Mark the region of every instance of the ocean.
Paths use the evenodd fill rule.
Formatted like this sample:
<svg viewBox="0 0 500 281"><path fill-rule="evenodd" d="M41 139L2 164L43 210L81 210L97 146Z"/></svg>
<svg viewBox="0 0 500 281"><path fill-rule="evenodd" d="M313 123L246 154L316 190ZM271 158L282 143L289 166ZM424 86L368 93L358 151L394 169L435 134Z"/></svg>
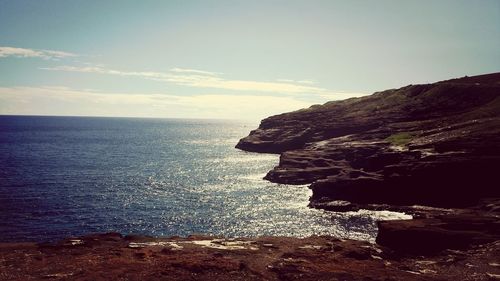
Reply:
<svg viewBox="0 0 500 281"><path fill-rule="evenodd" d="M333 235L338 237L373 241L376 235L376 220L401 217L398 213L367 211L336 213L307 208L308 199L312 192L305 186L293 186L270 183L261 178L278 163L279 155L243 152L234 148L235 144L259 124L213 120L79 117L0 116L0 242L27 241L48 241L99 232L114 232L158 236L186 236L192 234L206 234L230 237L271 235L303 237L313 235Z"/></svg>

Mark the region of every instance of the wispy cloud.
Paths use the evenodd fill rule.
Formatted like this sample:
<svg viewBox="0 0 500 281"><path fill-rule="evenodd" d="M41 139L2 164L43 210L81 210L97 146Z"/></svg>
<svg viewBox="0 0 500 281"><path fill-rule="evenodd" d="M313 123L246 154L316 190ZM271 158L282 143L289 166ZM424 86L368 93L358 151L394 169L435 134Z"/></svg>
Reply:
<svg viewBox="0 0 500 281"><path fill-rule="evenodd" d="M57 60L63 58L71 57L75 57L79 55L77 55L72 53L60 51L52 50L47 50L31 49L12 47L0 46L0 58L7 57L30 58L40 58L48 60L50 59Z"/></svg>
<svg viewBox="0 0 500 281"><path fill-rule="evenodd" d="M184 86L202 88L207 88L231 90L240 91L269 92L289 94L310 93L319 94L326 94L330 92L326 89L303 84L311 84L311 81L285 82L269 82L246 80L238 80L226 79L222 77L217 73L199 70L189 69L174 68L167 72L154 72L144 71L140 72L132 71L123 71L95 66L69 66L65 65L63 66L40 68L45 70L94 73L124 76L131 76L158 81L162 81Z"/></svg>
<svg viewBox="0 0 500 281"><path fill-rule="evenodd" d="M55 115L113 116L134 117L167 117L190 118L214 118L258 120L276 114L308 107L312 104L302 101L292 96L246 95L230 95L212 94L187 96L155 93L145 94L107 92L92 90L80 90L63 87L0 87L0 114Z"/></svg>
<svg viewBox="0 0 500 281"><path fill-rule="evenodd" d="M301 80L285 79L277 79L276 81L280 82L293 83L307 84L311 85L316 84L316 82L311 80Z"/></svg>
<svg viewBox="0 0 500 281"><path fill-rule="evenodd" d="M172 72L183 73L187 73L203 75L207 75L214 76L220 74L222 73L220 73L212 72L200 70L191 69L177 68L173 68L169 70Z"/></svg>

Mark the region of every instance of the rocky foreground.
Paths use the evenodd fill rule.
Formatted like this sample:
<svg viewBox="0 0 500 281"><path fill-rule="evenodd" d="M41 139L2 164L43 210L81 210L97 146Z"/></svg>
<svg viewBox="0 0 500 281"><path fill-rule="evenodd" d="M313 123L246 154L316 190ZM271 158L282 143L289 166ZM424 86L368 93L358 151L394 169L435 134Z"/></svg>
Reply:
<svg viewBox="0 0 500 281"><path fill-rule="evenodd" d="M187 238L156 238L132 236L122 236L116 233L110 233L69 239L53 244L20 243L16 244L0 244L0 280L261 280L494 280L500 278L500 242L494 242L477 246L462 250L446 250L435 256L402 256L385 247L360 241L345 241L329 237L290 238L280 237L265 237L254 239L219 239L211 237L194 236Z"/></svg>

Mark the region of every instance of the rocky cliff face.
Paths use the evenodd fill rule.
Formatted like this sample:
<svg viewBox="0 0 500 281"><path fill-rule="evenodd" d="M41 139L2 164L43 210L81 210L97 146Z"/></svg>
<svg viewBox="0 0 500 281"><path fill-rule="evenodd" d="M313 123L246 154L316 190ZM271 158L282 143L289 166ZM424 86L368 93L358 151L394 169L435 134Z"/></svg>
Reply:
<svg viewBox="0 0 500 281"><path fill-rule="evenodd" d="M244 150L258 152L281 153L279 164L264 177L273 182L289 184L309 184L313 192L309 206L334 211L348 211L363 208L400 210L414 214L414 220L379 222L378 244L391 248L400 254L434 254L447 249L461 249L476 245L500 240L500 187L499 183L500 163L500 73L467 77L423 85L411 85L398 89L388 90L364 97L332 102L289 113L273 116L263 120L258 128L241 140L236 147Z"/></svg>
<svg viewBox="0 0 500 281"><path fill-rule="evenodd" d="M315 207L325 207L346 206L330 203L340 200L358 204L425 205L444 207L459 207L476 204L482 198L499 196L498 175L500 164L500 72L481 76L467 77L422 85L411 85L398 89L388 90L364 97L330 102L294 112L273 116L263 120L258 128L241 140L236 147L247 151L281 153L279 165L267 174L266 179L273 182L291 184L311 184L312 192L311 205Z"/></svg>

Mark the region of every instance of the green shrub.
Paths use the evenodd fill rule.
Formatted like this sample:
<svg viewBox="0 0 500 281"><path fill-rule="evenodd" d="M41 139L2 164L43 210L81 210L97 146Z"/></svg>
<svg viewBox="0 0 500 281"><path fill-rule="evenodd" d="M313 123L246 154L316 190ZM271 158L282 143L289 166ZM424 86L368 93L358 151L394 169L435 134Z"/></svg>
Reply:
<svg viewBox="0 0 500 281"><path fill-rule="evenodd" d="M403 146L407 144L411 141L413 136L411 133L407 132L401 132L392 135L386 138L386 141L390 142L391 144L399 146Z"/></svg>

